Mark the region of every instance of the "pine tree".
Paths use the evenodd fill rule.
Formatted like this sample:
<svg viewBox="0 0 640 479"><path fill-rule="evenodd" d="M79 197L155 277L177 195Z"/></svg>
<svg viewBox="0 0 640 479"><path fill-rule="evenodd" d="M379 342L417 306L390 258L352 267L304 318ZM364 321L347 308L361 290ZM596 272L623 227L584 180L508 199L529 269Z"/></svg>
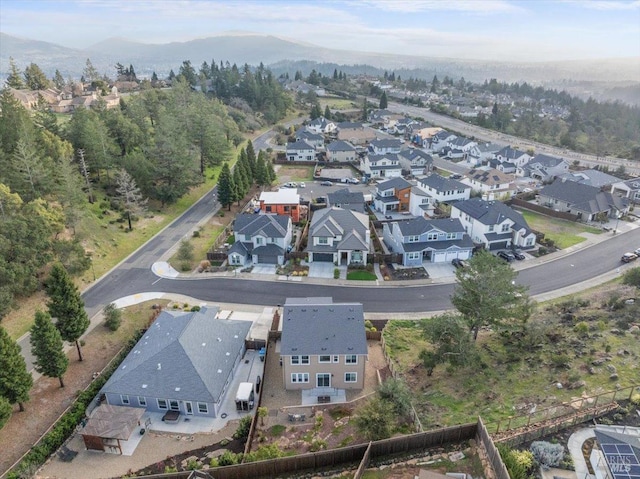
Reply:
<svg viewBox="0 0 640 479"><path fill-rule="evenodd" d="M318 103L316 102L315 102L312 107L310 111L310 116L311 120L314 120L322 116L322 112Z"/></svg>
<svg viewBox="0 0 640 479"><path fill-rule="evenodd" d="M122 169L116 173L116 186L117 198L128 220L129 231L132 231L132 223L131 219L132 215L138 215L144 212L148 200L144 198L136 184L135 180L129 175L125 169Z"/></svg>
<svg viewBox="0 0 640 479"><path fill-rule="evenodd" d="M235 188L228 163L226 161L223 165L219 178L218 183L218 200L223 207L227 206L229 210L235 198Z"/></svg>
<svg viewBox="0 0 640 479"><path fill-rule="evenodd" d="M277 177L274 168L273 163L270 158L266 158L265 162L267 166L268 180L268 184L270 185L275 181Z"/></svg>
<svg viewBox="0 0 640 479"><path fill-rule="evenodd" d="M60 387L64 387L63 376L67 369L69 361L63 349L64 345L60 333L52 322L48 314L38 310L35 315L35 322L31 329L30 341L32 346L32 353L36 359L34 365L36 371L48 377L59 379Z"/></svg>
<svg viewBox="0 0 640 479"><path fill-rule="evenodd" d="M329 107L329 105L326 105L324 113L324 117L328 120L331 120L332 116L331 111Z"/></svg>
<svg viewBox="0 0 640 479"><path fill-rule="evenodd" d="M22 77L22 74L16 64L14 59L11 56L9 60L10 64L10 72L6 80L6 85L11 88L18 89L24 89L25 87Z"/></svg>
<svg viewBox="0 0 640 479"><path fill-rule="evenodd" d="M431 85L430 93L436 93L439 86L439 82L437 76L438 75L434 75Z"/></svg>
<svg viewBox="0 0 640 479"><path fill-rule="evenodd" d="M1 430L10 418L13 410L12 406L6 398L0 396L0 428Z"/></svg>
<svg viewBox="0 0 640 479"><path fill-rule="evenodd" d="M259 186L264 187L268 182L267 171L263 156L259 154L257 162L257 166L256 181Z"/></svg>
<svg viewBox="0 0 640 479"><path fill-rule="evenodd" d="M45 283L45 289L49 299L47 305L50 316L56 319L56 326L64 340L70 342L75 342L76 347L78 352L79 360L83 361L79 339L89 326L90 321L84 308L84 303L77 288L72 281L69 275L65 269L61 264L57 263L53 265L49 278Z"/></svg>
<svg viewBox="0 0 640 479"><path fill-rule="evenodd" d="M5 328L0 327L0 396L4 398L11 404L18 403L20 411L24 411L24 402L29 401L29 391L33 384L33 379L31 375L27 370L24 358L21 354L20 346L9 336Z"/></svg>
<svg viewBox="0 0 640 479"><path fill-rule="evenodd" d="M386 109L388 105L388 102L386 92L383 91L382 95L380 99L379 108L382 109Z"/></svg>
<svg viewBox="0 0 640 479"><path fill-rule="evenodd" d="M239 198L243 198L247 193L243 179L242 169L236 164L233 171L233 181L236 187Z"/></svg>
<svg viewBox="0 0 640 479"><path fill-rule="evenodd" d="M246 152L249 168L250 166L252 176L252 180L255 180L256 172L256 154L251 140L249 140L246 147Z"/></svg>

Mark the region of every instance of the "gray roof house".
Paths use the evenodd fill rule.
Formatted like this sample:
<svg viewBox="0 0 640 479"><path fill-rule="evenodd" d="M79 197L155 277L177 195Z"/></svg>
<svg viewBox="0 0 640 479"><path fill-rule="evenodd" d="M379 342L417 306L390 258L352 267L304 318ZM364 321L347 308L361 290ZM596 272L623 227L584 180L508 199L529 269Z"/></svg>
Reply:
<svg viewBox="0 0 640 479"><path fill-rule="evenodd" d="M308 262L331 262L338 265L345 264L366 264L370 241L369 219L367 215L346 209L333 207L319 210L313 214L309 227L307 252L309 256Z"/></svg>
<svg viewBox="0 0 640 479"><path fill-rule="evenodd" d="M229 265L264 264L285 264L285 254L291 243L293 229L291 217L287 215L261 214L239 214L234 221L233 229L235 241L227 253Z"/></svg>
<svg viewBox="0 0 640 479"><path fill-rule="evenodd" d="M474 245L470 238L466 233L459 219L448 218L428 220L422 217L407 220L387 223L383 224L383 239L390 251L401 254L403 266L422 266L423 262L434 263L449 262L456 258L467 259L471 256Z"/></svg>
<svg viewBox="0 0 640 479"><path fill-rule="evenodd" d="M403 169L409 171L411 175L422 175L431 173L433 166L433 157L420 149L416 148L409 148L401 151L398 155L399 162Z"/></svg>
<svg viewBox="0 0 640 479"><path fill-rule="evenodd" d="M520 176L529 177L543 182L547 182L552 180L556 177L569 171L569 165L564 159L542 154L538 154L522 166L518 167L516 175Z"/></svg>
<svg viewBox="0 0 640 479"><path fill-rule="evenodd" d="M507 146L496 152L494 158L500 162L508 162L513 164L517 167L520 167L527 163L531 158L531 157L528 153Z"/></svg>
<svg viewBox="0 0 640 479"><path fill-rule="evenodd" d="M603 191L599 188L579 183L560 179L556 179L552 184L546 186L539 191L539 204L557 211L567 212L577 215L580 220L588 222L596 220L599 215L611 218L618 218L628 212L629 199Z"/></svg>
<svg viewBox="0 0 640 479"><path fill-rule="evenodd" d="M305 127L300 127L295 133L295 137L296 141L305 141L317 149L324 147L324 135L320 134L314 132Z"/></svg>
<svg viewBox="0 0 640 479"><path fill-rule="evenodd" d="M623 181L619 181L613 184L612 185L612 194L619 196L622 196L629 199L632 203L640 203L640 178L634 178L629 180Z"/></svg>
<svg viewBox="0 0 640 479"><path fill-rule="evenodd" d="M307 126L310 130L316 133L320 133L325 134L335 131L337 127L335 123L330 120L328 120L323 116L310 121Z"/></svg>
<svg viewBox="0 0 640 479"><path fill-rule="evenodd" d="M286 157L288 161L307 161L311 162L316 160L316 151L313 145L310 144L304 140L300 140L292 143L287 143L286 148Z"/></svg>
<svg viewBox="0 0 640 479"><path fill-rule="evenodd" d="M621 179L612 175L593 169L588 169L579 171L565 173L565 174L558 176L558 178L576 182L600 188L608 189L613 184L621 181Z"/></svg>
<svg viewBox="0 0 640 479"><path fill-rule="evenodd" d="M529 227L522 214L503 203L499 201L488 201L478 198L471 199L454 203L451 209L451 218L459 219L466 232L476 244L482 244L485 249L495 250L513 247L530 248L535 245L536 236Z"/></svg>
<svg viewBox="0 0 640 479"><path fill-rule="evenodd" d="M287 298L283 307L280 352L285 390L302 390L302 396L309 399L311 403L344 401L345 389L360 389L364 388L365 368L368 353L364 320L363 306L359 303L334 303L332 298Z"/></svg>
<svg viewBox="0 0 640 479"><path fill-rule="evenodd" d="M327 145L326 149L327 153L327 160L333 162L351 162L357 160L357 155L355 147L346 141L340 140L336 140Z"/></svg>
<svg viewBox="0 0 640 479"><path fill-rule="evenodd" d="M410 191L413 185L408 181L401 177L395 177L378 184L376 188L376 193L374 199L374 209L385 214L393 212L408 212L410 204Z"/></svg>
<svg viewBox="0 0 640 479"><path fill-rule="evenodd" d="M367 154L360 160L360 170L367 176L371 178L385 178L400 177L402 173L402 168L397 154Z"/></svg>
<svg viewBox="0 0 640 479"><path fill-rule="evenodd" d="M392 138L394 139L388 139L376 139L370 142L368 149L371 154L379 155L388 154L395 154L399 153L403 144L403 140Z"/></svg>
<svg viewBox="0 0 640 479"><path fill-rule="evenodd" d="M348 187L343 189L335 190L327 194L327 207L338 207L365 214L365 204L364 195L361 191L355 192L351 192Z"/></svg>
<svg viewBox="0 0 640 479"><path fill-rule="evenodd" d="M454 201L469 199L472 187L459 181L433 173L433 174L419 180L417 186L427 193L437 201L446 203Z"/></svg>
<svg viewBox="0 0 640 479"><path fill-rule="evenodd" d="M245 351L245 340L253 324L249 321L217 319L218 308L202 308L199 312L163 311L153 323L101 389L100 393L104 395L108 404L122 406L140 407L152 412L174 412L187 415L217 417L225 393L234 376L234 371Z"/></svg>

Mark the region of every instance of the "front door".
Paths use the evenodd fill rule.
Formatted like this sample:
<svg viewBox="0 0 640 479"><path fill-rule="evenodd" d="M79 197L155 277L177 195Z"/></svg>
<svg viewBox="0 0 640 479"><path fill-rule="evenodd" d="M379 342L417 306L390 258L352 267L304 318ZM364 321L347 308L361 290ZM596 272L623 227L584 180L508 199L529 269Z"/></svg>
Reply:
<svg viewBox="0 0 640 479"><path fill-rule="evenodd" d="M192 402L188 401L185 401L185 410L187 415L193 415L193 411Z"/></svg>
<svg viewBox="0 0 640 479"><path fill-rule="evenodd" d="M317 387L331 387L331 375L327 373L321 373L317 374Z"/></svg>

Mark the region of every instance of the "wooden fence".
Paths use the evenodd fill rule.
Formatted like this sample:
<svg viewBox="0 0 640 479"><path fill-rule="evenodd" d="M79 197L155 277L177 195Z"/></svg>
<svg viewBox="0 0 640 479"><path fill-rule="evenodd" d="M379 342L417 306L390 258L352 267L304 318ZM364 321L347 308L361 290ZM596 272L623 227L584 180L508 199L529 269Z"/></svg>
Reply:
<svg viewBox="0 0 640 479"><path fill-rule="evenodd" d="M510 476L497 448L494 443L485 426L480 417L478 419L477 435L476 437L477 443L480 444L488 462L493 471L495 479L510 479Z"/></svg>
<svg viewBox="0 0 640 479"><path fill-rule="evenodd" d="M578 216L567 212L556 211L552 209L514 197L510 199L510 204L518 207L524 209L526 209L540 213L544 215L571 221L578 221Z"/></svg>
<svg viewBox="0 0 640 479"><path fill-rule="evenodd" d="M370 460L371 442L369 442L369 445L365 451L365 452L359 466L354 475L352 479L361 479L363 476L368 466L369 466Z"/></svg>

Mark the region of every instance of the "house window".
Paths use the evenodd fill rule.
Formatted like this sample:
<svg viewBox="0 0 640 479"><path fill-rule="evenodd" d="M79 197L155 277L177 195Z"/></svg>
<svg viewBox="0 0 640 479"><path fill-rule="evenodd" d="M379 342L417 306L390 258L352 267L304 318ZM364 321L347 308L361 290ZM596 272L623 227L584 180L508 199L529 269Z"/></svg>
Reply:
<svg viewBox="0 0 640 479"><path fill-rule="evenodd" d="M357 355L346 355L345 358L345 364L357 364Z"/></svg>
<svg viewBox="0 0 640 479"><path fill-rule="evenodd" d="M448 240L452 240L456 238L456 233L447 233L446 237Z"/></svg>
<svg viewBox="0 0 640 479"><path fill-rule="evenodd" d="M528 238L526 241L526 246L532 246L534 243L534 238Z"/></svg>
<svg viewBox="0 0 640 479"><path fill-rule="evenodd" d="M169 400L169 406L170 410L174 411L178 411L179 409L179 405L178 400Z"/></svg>
<svg viewBox="0 0 640 479"><path fill-rule="evenodd" d="M167 410L168 408L167 401L164 399L157 399L157 404L159 409L163 410Z"/></svg>
<svg viewBox="0 0 640 479"><path fill-rule="evenodd" d="M286 205L284 207L284 212L288 213L290 210L290 206Z"/></svg>
<svg viewBox="0 0 640 479"><path fill-rule="evenodd" d="M349 372L345 373L345 382L349 383L356 382L357 382L357 373L353 372Z"/></svg>
<svg viewBox="0 0 640 479"><path fill-rule="evenodd" d="M264 238L259 236L255 238L255 241L256 245L261 245L265 242L263 240Z"/></svg>
<svg viewBox="0 0 640 479"><path fill-rule="evenodd" d="M146 399L145 397L139 396L137 398L139 406L147 407L146 406L147 404Z"/></svg>
<svg viewBox="0 0 640 479"><path fill-rule="evenodd" d="M308 383L309 381L309 373L294 373L292 374L291 375L291 382L294 383Z"/></svg>
<svg viewBox="0 0 640 479"><path fill-rule="evenodd" d="M328 373L319 373L317 374L316 375L316 387L330 387L331 385L331 375Z"/></svg>
<svg viewBox="0 0 640 479"><path fill-rule="evenodd" d="M310 357L307 355L302 355L301 358L301 364L306 365L310 364Z"/></svg>
<svg viewBox="0 0 640 479"><path fill-rule="evenodd" d="M204 414L208 414L208 404L206 403L197 402L198 411L199 413Z"/></svg>
<svg viewBox="0 0 640 479"><path fill-rule="evenodd" d="M433 241L438 239L438 233L431 233L427 234L427 241Z"/></svg>
<svg viewBox="0 0 640 479"><path fill-rule="evenodd" d="M317 240L317 244L320 245L327 245L328 243L328 238L326 237L318 237Z"/></svg>
<svg viewBox="0 0 640 479"><path fill-rule="evenodd" d="M121 395L121 403L127 405L131 404L130 403L130 400L128 395Z"/></svg>
<svg viewBox="0 0 640 479"><path fill-rule="evenodd" d="M339 361L339 356L335 355L333 357L333 363L338 363Z"/></svg>
<svg viewBox="0 0 640 479"><path fill-rule="evenodd" d="M501 231L504 232L508 232L510 229L510 224L506 223L502 225L502 227Z"/></svg>
<svg viewBox="0 0 640 479"><path fill-rule="evenodd" d="M489 232L493 232L494 230L494 225L489 225L488 230Z"/></svg>
<svg viewBox="0 0 640 479"><path fill-rule="evenodd" d="M300 357L297 355L293 356L291 356L291 363L292 365L296 365L300 364Z"/></svg>
<svg viewBox="0 0 640 479"><path fill-rule="evenodd" d="M330 363L331 361L331 356L329 355L320 355L319 358L319 363Z"/></svg>
<svg viewBox="0 0 640 479"><path fill-rule="evenodd" d="M413 235L408 237L408 241L409 243L414 242L418 242L419 240L419 235Z"/></svg>
<svg viewBox="0 0 640 479"><path fill-rule="evenodd" d="M407 259L410 260L415 260L420 258L421 253L419 252L412 252L407 254Z"/></svg>
<svg viewBox="0 0 640 479"><path fill-rule="evenodd" d="M265 208L268 213L272 212L272 207L270 206L266 206Z"/></svg>

